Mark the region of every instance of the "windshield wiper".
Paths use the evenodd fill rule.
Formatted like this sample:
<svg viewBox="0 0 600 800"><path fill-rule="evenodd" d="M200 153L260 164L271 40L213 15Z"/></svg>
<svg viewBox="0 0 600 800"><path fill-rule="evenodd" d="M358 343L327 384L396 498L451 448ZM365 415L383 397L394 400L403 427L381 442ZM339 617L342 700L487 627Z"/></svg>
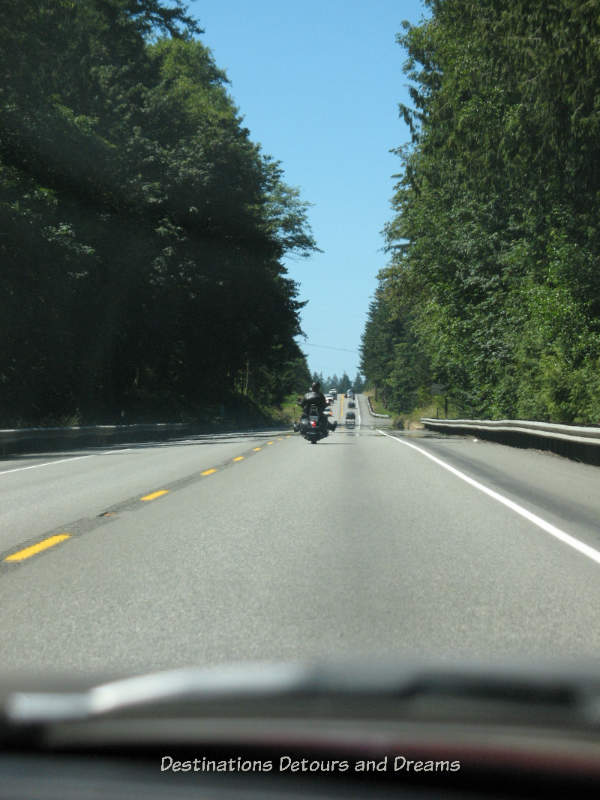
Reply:
<svg viewBox="0 0 600 800"><path fill-rule="evenodd" d="M537 714L579 726L600 727L600 678L591 670L564 670L559 673L548 668L457 666L434 667L415 665L399 667L397 663L379 664L273 664L251 663L204 668L187 668L147 674L103 683L80 692L14 691L8 694L1 710L4 725L13 728L50 725L54 723L97 719L105 716L166 715L198 715L233 709L242 716L261 712L278 714L294 709L304 717L328 715L332 717L354 715L389 719L446 717L453 718L493 717L496 711L503 717L524 719Z"/></svg>

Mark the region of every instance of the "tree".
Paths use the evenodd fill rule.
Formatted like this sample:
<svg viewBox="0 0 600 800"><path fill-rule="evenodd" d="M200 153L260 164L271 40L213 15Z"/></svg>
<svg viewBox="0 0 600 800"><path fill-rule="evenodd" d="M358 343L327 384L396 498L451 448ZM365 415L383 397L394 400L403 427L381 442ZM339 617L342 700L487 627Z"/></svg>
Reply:
<svg viewBox="0 0 600 800"><path fill-rule="evenodd" d="M227 78L197 36L201 31L178 0L168 5L158 0L46 0L23 0L16 16L12 3L0 2L0 101L0 247L5 279L0 329L4 345L0 354L1 416L6 422L37 422L76 414L92 421L119 418L122 408L137 416L176 415L241 394L262 403L276 402L304 369L295 338L300 334L298 285L288 277L282 262L287 253L305 256L317 248L308 225L307 204L283 180L283 167L254 143L227 91Z"/></svg>
<svg viewBox="0 0 600 800"><path fill-rule="evenodd" d="M409 55L404 69L411 81L412 107L400 106L412 132L412 146L397 149L402 164L393 201L395 215L384 231L391 263L380 275L380 290L391 316L400 321L403 330L385 334L385 323L368 318L364 371L399 402L429 366L432 378L448 384L454 397L473 414L497 417L511 416L568 421L596 421L600 415L598 368L600 361L599 208L600 182L597 98L600 53L594 44L600 33L600 22L593 3L562 0L553 6L539 0L428 0L432 17L416 27L406 23L398 40ZM402 385L407 366L416 376Z"/></svg>
<svg viewBox="0 0 600 800"><path fill-rule="evenodd" d="M360 373L361 372L357 372L352 385L355 392L360 393L364 391L365 385L362 377Z"/></svg>

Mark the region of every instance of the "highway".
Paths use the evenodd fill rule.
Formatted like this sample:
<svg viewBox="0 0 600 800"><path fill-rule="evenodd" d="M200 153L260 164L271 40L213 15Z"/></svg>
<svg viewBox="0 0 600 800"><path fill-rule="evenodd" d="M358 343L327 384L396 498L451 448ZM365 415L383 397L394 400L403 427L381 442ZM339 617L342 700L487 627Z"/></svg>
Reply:
<svg viewBox="0 0 600 800"><path fill-rule="evenodd" d="M86 672L113 670L125 672L220 662L354 656L489 660L511 658L593 660L600 666L600 500L598 468L532 450L518 450L468 437L391 430L388 420L371 417L364 396L357 397L357 428L340 427L315 447L289 429L194 437L166 443L135 444L51 454L22 455L0 461L0 603L3 610L0 649L3 671ZM338 396L333 413L342 422L349 402Z"/></svg>

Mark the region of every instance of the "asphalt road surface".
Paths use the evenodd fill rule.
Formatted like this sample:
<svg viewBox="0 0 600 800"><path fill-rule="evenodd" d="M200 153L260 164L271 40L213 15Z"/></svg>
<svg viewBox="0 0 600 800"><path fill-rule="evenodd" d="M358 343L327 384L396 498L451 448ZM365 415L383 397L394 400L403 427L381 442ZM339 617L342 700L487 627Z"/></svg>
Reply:
<svg viewBox="0 0 600 800"><path fill-rule="evenodd" d="M391 430L388 420L371 417L363 397L358 397L356 428L338 430L314 447L289 430L205 436L170 442L17 457L0 462L0 603L4 614L0 637L1 669L56 672L129 671L237 661L396 655L440 660L519 658L600 661L600 469L532 450L519 450L467 437ZM342 422L348 409L348 399L337 398L334 414Z"/></svg>

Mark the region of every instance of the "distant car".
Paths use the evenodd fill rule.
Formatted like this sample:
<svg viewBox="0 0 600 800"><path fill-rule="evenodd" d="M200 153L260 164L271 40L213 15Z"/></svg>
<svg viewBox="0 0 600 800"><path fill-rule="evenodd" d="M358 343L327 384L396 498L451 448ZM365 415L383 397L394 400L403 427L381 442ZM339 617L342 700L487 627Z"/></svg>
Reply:
<svg viewBox="0 0 600 800"><path fill-rule="evenodd" d="M348 407L351 408L355 408L356 406L355 402L354 400L350 400L348 403Z"/></svg>
<svg viewBox="0 0 600 800"><path fill-rule="evenodd" d="M355 412L351 411L349 411L346 415L346 420L345 422L347 427L354 427L355 423Z"/></svg>
<svg viewBox="0 0 600 800"><path fill-rule="evenodd" d="M349 398L353 398L354 394L352 389L348 389L346 393L346 397Z"/></svg>
<svg viewBox="0 0 600 800"><path fill-rule="evenodd" d="M331 394L327 394L325 398L327 403L332 403L334 400L333 396Z"/></svg>
<svg viewBox="0 0 600 800"><path fill-rule="evenodd" d="M331 389L330 389L328 394L331 395L335 400L337 397L337 389L333 388Z"/></svg>

